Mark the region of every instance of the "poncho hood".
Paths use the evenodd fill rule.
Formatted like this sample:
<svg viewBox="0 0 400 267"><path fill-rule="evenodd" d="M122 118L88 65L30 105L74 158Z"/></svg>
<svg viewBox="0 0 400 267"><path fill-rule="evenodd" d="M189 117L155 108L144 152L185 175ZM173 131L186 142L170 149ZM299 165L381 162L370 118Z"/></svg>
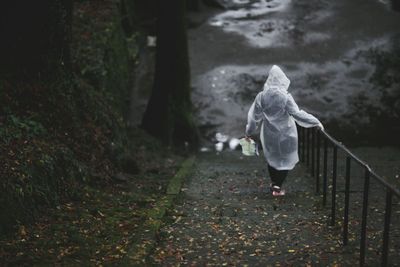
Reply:
<svg viewBox="0 0 400 267"><path fill-rule="evenodd" d="M276 65L273 65L269 72L268 78L267 79L264 85L264 90L272 89L272 88L281 90L286 91L288 90L290 83L290 81L280 67Z"/></svg>

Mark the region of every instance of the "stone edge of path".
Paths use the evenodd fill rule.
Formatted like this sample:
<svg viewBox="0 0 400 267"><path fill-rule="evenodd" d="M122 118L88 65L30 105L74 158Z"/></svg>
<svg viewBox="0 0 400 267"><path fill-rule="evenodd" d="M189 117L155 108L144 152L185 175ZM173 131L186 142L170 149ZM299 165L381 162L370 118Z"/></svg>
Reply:
<svg viewBox="0 0 400 267"><path fill-rule="evenodd" d="M167 209L171 207L181 190L184 180L192 171L195 160L195 156L192 156L184 160L179 170L170 180L165 195L157 200L153 208L148 211L146 215L146 219L141 228L142 237L138 237L137 241L130 245L130 248L121 263L124 266L143 266L146 262L147 257L154 247L156 243L158 232L162 224L162 220L166 213Z"/></svg>

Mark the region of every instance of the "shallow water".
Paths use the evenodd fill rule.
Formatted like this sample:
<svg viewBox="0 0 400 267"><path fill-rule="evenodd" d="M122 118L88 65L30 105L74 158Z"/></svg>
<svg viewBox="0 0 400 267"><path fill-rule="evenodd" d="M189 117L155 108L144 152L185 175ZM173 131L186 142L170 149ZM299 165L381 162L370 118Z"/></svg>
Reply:
<svg viewBox="0 0 400 267"><path fill-rule="evenodd" d="M198 14L193 14L192 19L205 21L198 27L190 30L189 37L193 91L193 99L197 112L197 120L205 136L209 138L218 132L237 137L243 136L246 121L247 111L257 92L261 90L269 69L274 64L280 65L291 80L290 90L300 107L316 115L327 125L332 121L349 121L361 124L370 122L369 115L357 112L354 102L362 96L362 105L383 109L380 99L384 91L378 90L371 80L376 68L370 56L370 51L390 51L392 37L399 33L400 14L390 10L388 1L369 0L339 1L315 0L292 1L288 0L250 0L248 1L232 1L230 10L205 10L204 17Z"/></svg>

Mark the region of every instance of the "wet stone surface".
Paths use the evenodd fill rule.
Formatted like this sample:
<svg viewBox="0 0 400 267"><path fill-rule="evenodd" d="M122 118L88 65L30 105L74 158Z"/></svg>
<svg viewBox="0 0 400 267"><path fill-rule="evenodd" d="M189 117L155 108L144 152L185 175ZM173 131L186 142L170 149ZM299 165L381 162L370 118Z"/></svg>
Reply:
<svg viewBox="0 0 400 267"><path fill-rule="evenodd" d="M189 31L189 40L193 90L193 102L197 111L197 121L205 136L212 136L216 131L238 137L243 134L248 109L255 95L261 90L269 69L274 64L280 65L291 80L290 91L301 108L318 116L331 132L340 133L344 129L355 132L353 128L371 127L382 128L376 114L383 114L387 117L394 117L390 106L384 100L385 95L392 95L393 88L398 88L399 84L393 79L382 87L374 78L382 67L385 73L398 72L398 69L390 68L386 71L385 61L378 57L383 53L396 55L398 44L395 40L399 34L398 27L400 20L398 13L391 11L386 1L370 0L341 1L312 0L306 1L250 0L248 1L224 1L230 4L226 10L203 9L201 15L192 13L192 17L203 16L202 23ZM377 143L374 136L367 141L372 144ZM395 136L387 136L388 141Z"/></svg>
<svg viewBox="0 0 400 267"><path fill-rule="evenodd" d="M239 152L224 152L218 155L214 153L204 153L199 156L193 175L185 184L181 201L169 215L169 223L161 230L159 243L151 259L154 263L166 266L175 266L179 264L191 266L221 266L232 265L249 266L286 265L305 266L309 264L320 266L330 265L334 263L357 264L357 251L342 247L337 229L329 229L326 225L327 217L319 207L319 198L313 194L313 182L301 166L296 167L289 175L284 186L287 191L286 196L275 198L268 192L269 180L266 176L265 165L261 158L249 157L243 158Z"/></svg>

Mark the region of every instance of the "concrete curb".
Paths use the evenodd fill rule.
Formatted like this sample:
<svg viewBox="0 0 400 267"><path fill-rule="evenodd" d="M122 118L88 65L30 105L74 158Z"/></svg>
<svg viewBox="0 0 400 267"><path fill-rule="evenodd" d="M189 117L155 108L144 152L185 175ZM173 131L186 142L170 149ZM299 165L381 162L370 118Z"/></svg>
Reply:
<svg viewBox="0 0 400 267"><path fill-rule="evenodd" d="M142 227L141 235L138 237L136 242L132 244L130 249L125 257L122 261L120 266L143 266L146 262L146 258L155 246L158 233L162 223L162 220L165 215L167 210L172 206L180 191L185 178L191 173L195 160L195 155L183 161L181 167L174 177L170 180L167 188L166 195L162 197L157 201L152 209L147 212L146 216L147 218Z"/></svg>

